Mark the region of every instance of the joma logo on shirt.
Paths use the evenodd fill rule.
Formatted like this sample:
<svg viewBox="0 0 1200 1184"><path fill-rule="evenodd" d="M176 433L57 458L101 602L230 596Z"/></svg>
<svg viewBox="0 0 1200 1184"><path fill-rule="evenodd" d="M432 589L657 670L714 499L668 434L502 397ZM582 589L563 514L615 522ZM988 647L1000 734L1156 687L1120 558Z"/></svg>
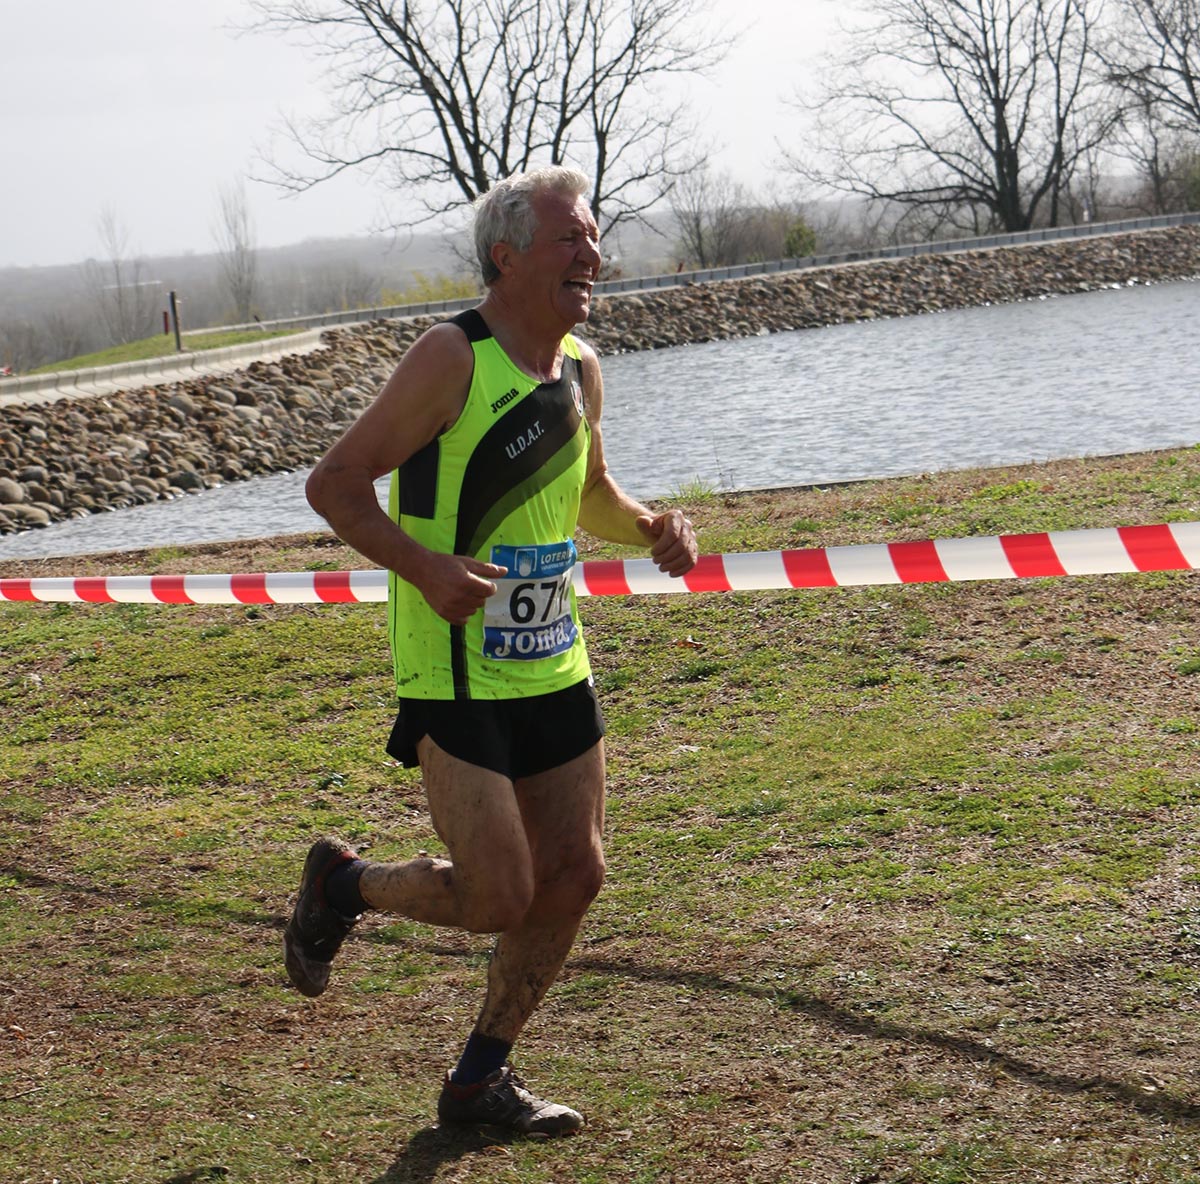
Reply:
<svg viewBox="0 0 1200 1184"><path fill-rule="evenodd" d="M514 460L536 442L543 434L543 429L540 420L534 422L531 428L506 445L506 454L510 460Z"/></svg>
<svg viewBox="0 0 1200 1184"><path fill-rule="evenodd" d="M563 652L573 644L576 634L574 623L569 616L543 628L498 630L491 651L487 656L497 660L524 659L551 655Z"/></svg>
<svg viewBox="0 0 1200 1184"><path fill-rule="evenodd" d="M519 397L519 391L515 387L490 404L491 414L495 414L500 410L515 399Z"/></svg>

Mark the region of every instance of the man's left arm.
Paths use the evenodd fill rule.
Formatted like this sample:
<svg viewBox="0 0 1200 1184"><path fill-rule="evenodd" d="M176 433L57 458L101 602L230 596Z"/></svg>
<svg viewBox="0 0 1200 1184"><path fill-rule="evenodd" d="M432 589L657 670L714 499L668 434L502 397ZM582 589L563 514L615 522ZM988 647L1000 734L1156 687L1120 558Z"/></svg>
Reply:
<svg viewBox="0 0 1200 1184"><path fill-rule="evenodd" d="M603 387L599 363L593 351L581 342L586 414L591 428L588 469L580 506L579 525L595 536L616 543L648 546L652 558L661 570L677 578L695 566L697 549L693 525L680 509L671 509L657 514L626 494L608 471L604 455L600 423L603 397Z"/></svg>

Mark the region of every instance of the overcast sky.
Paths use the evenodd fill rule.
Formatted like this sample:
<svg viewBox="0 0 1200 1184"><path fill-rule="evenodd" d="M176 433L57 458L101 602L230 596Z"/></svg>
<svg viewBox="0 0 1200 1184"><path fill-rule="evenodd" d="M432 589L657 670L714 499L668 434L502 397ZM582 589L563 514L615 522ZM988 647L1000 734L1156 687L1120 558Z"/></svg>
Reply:
<svg viewBox="0 0 1200 1184"><path fill-rule="evenodd" d="M322 111L321 65L276 36L236 36L229 30L251 16L247 0L33 0L0 0L3 57L0 61L0 266L68 264L102 253L97 220L107 206L127 231L131 251L148 255L211 251L220 189L263 170L260 158L284 116ZM790 143L798 117L781 101L807 73L833 26L835 0L709 0L720 28L746 30L714 82L692 82L687 98L722 148L715 165L742 172L756 187L770 172L778 138ZM342 177L293 198L262 182L248 183L248 197L260 246L282 245L317 237L362 234L386 225L388 193L376 182Z"/></svg>

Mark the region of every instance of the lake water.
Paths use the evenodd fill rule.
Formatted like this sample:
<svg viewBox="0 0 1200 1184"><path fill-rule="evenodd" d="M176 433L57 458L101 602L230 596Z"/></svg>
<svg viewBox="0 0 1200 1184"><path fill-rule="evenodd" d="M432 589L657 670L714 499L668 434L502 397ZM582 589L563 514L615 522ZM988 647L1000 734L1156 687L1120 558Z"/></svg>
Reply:
<svg viewBox="0 0 1200 1184"><path fill-rule="evenodd" d="M767 488L1158 449L1200 442L1200 282L1116 289L1021 303L846 325L613 357L605 360L605 446L611 469L627 490L640 498L662 497L696 481L721 489ZM303 500L304 472L256 479L168 502L91 516L20 535L0 536L0 560L266 536L325 528Z"/></svg>

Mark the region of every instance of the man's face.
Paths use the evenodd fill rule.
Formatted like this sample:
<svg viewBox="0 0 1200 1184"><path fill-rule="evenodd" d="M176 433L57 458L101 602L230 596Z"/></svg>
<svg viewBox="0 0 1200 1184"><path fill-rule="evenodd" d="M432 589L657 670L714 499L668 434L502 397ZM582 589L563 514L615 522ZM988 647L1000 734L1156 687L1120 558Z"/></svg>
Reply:
<svg viewBox="0 0 1200 1184"><path fill-rule="evenodd" d="M599 248L598 228L585 199L551 192L538 195L532 202L537 219L537 227L529 250L513 257L518 261L515 274L527 299L537 302L545 301L567 328L585 321L589 315L592 286L598 275L602 259Z"/></svg>

